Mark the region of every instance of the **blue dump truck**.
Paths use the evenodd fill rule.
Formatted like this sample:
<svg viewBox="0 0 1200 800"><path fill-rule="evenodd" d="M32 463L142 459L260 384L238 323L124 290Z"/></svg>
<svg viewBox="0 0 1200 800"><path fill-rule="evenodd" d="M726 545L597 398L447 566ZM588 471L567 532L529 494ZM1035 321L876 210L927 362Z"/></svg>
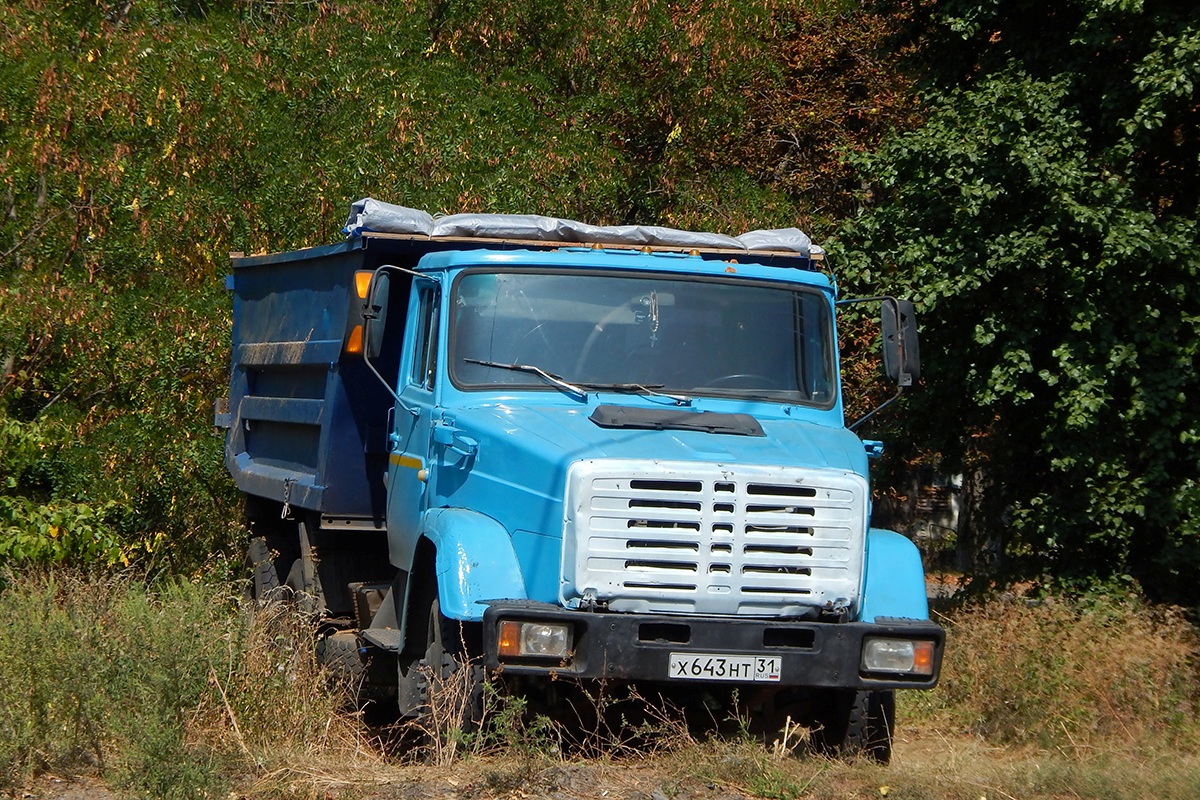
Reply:
<svg viewBox="0 0 1200 800"><path fill-rule="evenodd" d="M229 396L217 402L217 424L227 429L225 462L245 498L253 592L261 601L284 595L316 617L321 658L412 715L428 713L438 688L457 675L474 698L481 678L523 685L545 702L570 685L591 682L657 687L698 703L729 695L766 736L790 723L806 726L815 747L887 760L894 723L894 690L932 688L941 664L944 631L929 620L921 558L907 537L870 526L868 460L882 445L859 439L844 421L835 326L836 290L817 249L799 230L757 231L737 237L638 226L600 227L546 217L480 214L439 217L369 199L354 204L343 243L285 253L233 257L232 363ZM900 384L911 383L918 370L911 304L875 297L882 305L885 371Z"/></svg>

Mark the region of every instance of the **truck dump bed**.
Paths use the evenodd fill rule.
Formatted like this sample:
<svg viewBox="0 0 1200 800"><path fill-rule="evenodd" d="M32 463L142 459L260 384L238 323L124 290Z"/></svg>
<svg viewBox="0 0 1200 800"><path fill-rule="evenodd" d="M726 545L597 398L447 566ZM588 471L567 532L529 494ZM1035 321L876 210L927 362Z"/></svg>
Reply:
<svg viewBox="0 0 1200 800"><path fill-rule="evenodd" d="M279 255L233 258L233 340L229 414L232 435L227 439L226 462L241 491L332 516L383 518L384 424L391 398L357 354L345 352L346 337L360 312L361 303L354 292L354 272L365 268L367 254L360 241Z"/></svg>

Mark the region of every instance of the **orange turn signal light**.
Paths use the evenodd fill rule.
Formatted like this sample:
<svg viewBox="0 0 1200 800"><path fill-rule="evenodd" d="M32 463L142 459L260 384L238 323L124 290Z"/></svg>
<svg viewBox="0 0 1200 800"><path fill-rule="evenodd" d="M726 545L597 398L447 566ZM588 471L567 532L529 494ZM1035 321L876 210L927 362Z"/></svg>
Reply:
<svg viewBox="0 0 1200 800"><path fill-rule="evenodd" d="M520 655L520 627L516 621L502 621L500 625L498 649L500 655L513 657Z"/></svg>
<svg viewBox="0 0 1200 800"><path fill-rule="evenodd" d="M920 675L933 675L934 649L934 642L921 640L919 641L914 641L913 660L913 673Z"/></svg>
<svg viewBox="0 0 1200 800"><path fill-rule="evenodd" d="M367 296L373 272L369 271L356 271L354 276L357 295L359 298L365 300Z"/></svg>

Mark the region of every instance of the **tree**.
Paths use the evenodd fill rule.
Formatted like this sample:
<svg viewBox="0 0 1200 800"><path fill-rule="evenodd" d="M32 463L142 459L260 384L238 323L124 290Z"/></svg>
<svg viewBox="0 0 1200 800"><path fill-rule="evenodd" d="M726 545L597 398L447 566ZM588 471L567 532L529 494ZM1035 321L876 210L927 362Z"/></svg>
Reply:
<svg viewBox="0 0 1200 800"><path fill-rule="evenodd" d="M1200 355L1200 256L1196 255L1200 116L1194 92L1200 73L1200 10L1183 3L1065 0L971 3L955 1L920 3L911 14L906 41L919 43L916 65L926 75L927 123L855 162L874 191L874 202L843 228L850 282L868 290L888 271L888 286L906 282L923 312L927 388L910 399L903 422L913 439L932 443L951 467L986 476L974 534L997 558L990 570L1008 576L1053 574L1067 579L1134 575L1153 596L1193 602L1200 600L1200 589L1190 577L1200 565L1200 457L1200 382L1193 367Z"/></svg>

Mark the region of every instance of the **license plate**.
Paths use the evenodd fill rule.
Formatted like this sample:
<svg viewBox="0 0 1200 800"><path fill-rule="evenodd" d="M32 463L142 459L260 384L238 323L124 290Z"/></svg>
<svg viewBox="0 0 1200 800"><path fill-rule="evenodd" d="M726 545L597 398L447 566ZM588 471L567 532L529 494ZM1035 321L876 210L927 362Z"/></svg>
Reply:
<svg viewBox="0 0 1200 800"><path fill-rule="evenodd" d="M669 663L669 678L676 679L764 682L778 682L780 678L781 659L776 657L741 656L705 653L671 653Z"/></svg>

